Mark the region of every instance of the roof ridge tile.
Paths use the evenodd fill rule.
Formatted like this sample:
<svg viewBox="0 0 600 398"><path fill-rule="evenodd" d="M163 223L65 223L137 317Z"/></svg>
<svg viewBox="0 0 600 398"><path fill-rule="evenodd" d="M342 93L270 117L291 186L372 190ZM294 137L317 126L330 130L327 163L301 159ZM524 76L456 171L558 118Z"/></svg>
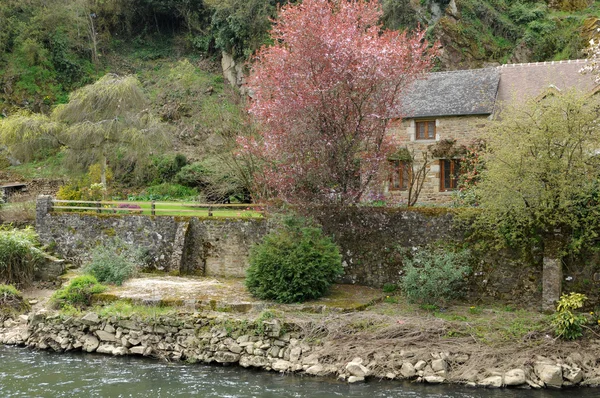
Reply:
<svg viewBox="0 0 600 398"><path fill-rule="evenodd" d="M530 66L547 65L570 64L580 64L585 63L589 60L585 59L576 59L574 60L570 60L550 61L536 62L522 63L504 64L499 66L499 68L506 68L523 67Z"/></svg>

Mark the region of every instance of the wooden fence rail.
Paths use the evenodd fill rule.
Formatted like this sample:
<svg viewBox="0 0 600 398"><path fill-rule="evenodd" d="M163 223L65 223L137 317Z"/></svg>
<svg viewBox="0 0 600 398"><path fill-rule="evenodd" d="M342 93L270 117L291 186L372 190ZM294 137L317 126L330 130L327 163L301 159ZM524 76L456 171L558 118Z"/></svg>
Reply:
<svg viewBox="0 0 600 398"><path fill-rule="evenodd" d="M263 212L264 205L260 204L206 204L190 202L159 202L153 201L149 202L135 201L86 201L53 199L52 211L93 211L97 213L121 213L142 214L145 212L152 216L162 213L165 215L187 215L198 214L206 212L208 216L214 216L217 212L217 216L226 217L261 217Z"/></svg>

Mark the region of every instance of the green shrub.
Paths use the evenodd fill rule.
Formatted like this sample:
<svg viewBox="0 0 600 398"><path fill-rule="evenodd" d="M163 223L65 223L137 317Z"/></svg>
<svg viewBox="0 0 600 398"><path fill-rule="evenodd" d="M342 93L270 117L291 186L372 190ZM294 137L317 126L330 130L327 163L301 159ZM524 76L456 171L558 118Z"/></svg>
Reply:
<svg viewBox="0 0 600 398"><path fill-rule="evenodd" d="M94 276L90 275L83 275L72 279L68 285L57 291L56 291L52 297L53 302L60 308L62 308L66 305L69 305L77 307L83 307L91 305L91 301L94 294L102 293L107 289L106 286L100 284Z"/></svg>
<svg viewBox="0 0 600 398"><path fill-rule="evenodd" d="M198 190L192 188L177 184L164 183L162 184L153 186L146 188L145 192L139 195L129 197L129 200L159 200L182 199L190 199L195 200L199 194Z"/></svg>
<svg viewBox="0 0 600 398"><path fill-rule="evenodd" d="M0 284L0 320L7 316L10 316L22 313L30 309L29 305L24 299L20 291L18 291L13 285L8 285Z"/></svg>
<svg viewBox="0 0 600 398"><path fill-rule="evenodd" d="M43 252L35 246L38 244L37 233L30 227L23 229L15 229L11 227L0 227L0 282L17 285L23 285L29 283L32 279L35 268L43 262Z"/></svg>
<svg viewBox="0 0 600 398"><path fill-rule="evenodd" d="M385 283L383 287L383 292L388 293L394 293L398 289L398 285L397 284L389 283Z"/></svg>
<svg viewBox="0 0 600 398"><path fill-rule="evenodd" d="M582 328L587 321L585 316L581 314L575 315L573 311L582 307L584 301L588 298L583 294L571 292L569 295L563 294L559 300L555 314L553 315L552 324L555 330L557 337L567 340L572 340L576 339L582 335Z"/></svg>
<svg viewBox="0 0 600 398"><path fill-rule="evenodd" d="M296 217L286 217L283 221L281 228L267 235L260 244L252 248L250 256L250 265L247 271L246 285L251 293L255 296L262 299L269 299L284 303L301 302L306 300L318 298L325 294L330 286L343 271L340 254L338 248L329 237L324 236L321 229L311 225L307 220Z"/></svg>
<svg viewBox="0 0 600 398"><path fill-rule="evenodd" d="M404 293L410 302L415 302L430 305L443 306L447 300L459 298L464 294L465 278L471 271L469 264L471 257L470 250L453 251L438 247L419 249L411 258L404 261L404 275L401 279L401 286Z"/></svg>
<svg viewBox="0 0 600 398"><path fill-rule="evenodd" d="M175 183L190 187L203 187L209 183L208 176L212 173L203 163L199 162L195 162L193 163L182 167L180 171L175 175L174 181Z"/></svg>
<svg viewBox="0 0 600 398"><path fill-rule="evenodd" d="M139 249L135 249L118 239L115 240L92 250L91 262L84 267L84 272L93 275L99 282L120 285L126 280L132 277L137 273L138 267L143 261L143 254Z"/></svg>
<svg viewBox="0 0 600 398"><path fill-rule="evenodd" d="M172 180L175 176L182 168L188 164L187 158L181 154L170 154L168 155L163 155L157 156L152 159L152 165L155 170L155 182L162 183L168 182Z"/></svg>

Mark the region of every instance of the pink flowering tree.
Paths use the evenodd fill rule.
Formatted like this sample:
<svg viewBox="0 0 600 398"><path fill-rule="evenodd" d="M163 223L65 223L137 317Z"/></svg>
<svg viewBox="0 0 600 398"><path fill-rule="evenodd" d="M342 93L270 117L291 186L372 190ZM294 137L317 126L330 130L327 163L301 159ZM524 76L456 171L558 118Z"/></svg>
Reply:
<svg viewBox="0 0 600 398"><path fill-rule="evenodd" d="M301 3L282 8L271 32L274 45L259 50L247 83L252 95L249 111L259 124L260 134L252 140L242 141L244 151L260 158L265 166L258 178L262 191L292 203L332 203L345 204L359 202L366 191L378 185L375 181L393 144L386 134L388 120L402 116L402 92L413 81L431 68L436 49L429 49L422 30L412 33L383 30L379 22L382 12L379 2L362 0L305 0Z"/></svg>

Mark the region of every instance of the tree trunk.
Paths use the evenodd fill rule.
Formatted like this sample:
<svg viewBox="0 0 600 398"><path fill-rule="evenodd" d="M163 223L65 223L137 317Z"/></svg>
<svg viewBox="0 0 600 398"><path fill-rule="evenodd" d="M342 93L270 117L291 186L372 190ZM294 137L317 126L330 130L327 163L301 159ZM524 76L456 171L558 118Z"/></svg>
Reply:
<svg viewBox="0 0 600 398"><path fill-rule="evenodd" d="M101 161L101 183L104 189L108 188L107 187L107 180L106 176L107 172L107 157L103 150Z"/></svg>

